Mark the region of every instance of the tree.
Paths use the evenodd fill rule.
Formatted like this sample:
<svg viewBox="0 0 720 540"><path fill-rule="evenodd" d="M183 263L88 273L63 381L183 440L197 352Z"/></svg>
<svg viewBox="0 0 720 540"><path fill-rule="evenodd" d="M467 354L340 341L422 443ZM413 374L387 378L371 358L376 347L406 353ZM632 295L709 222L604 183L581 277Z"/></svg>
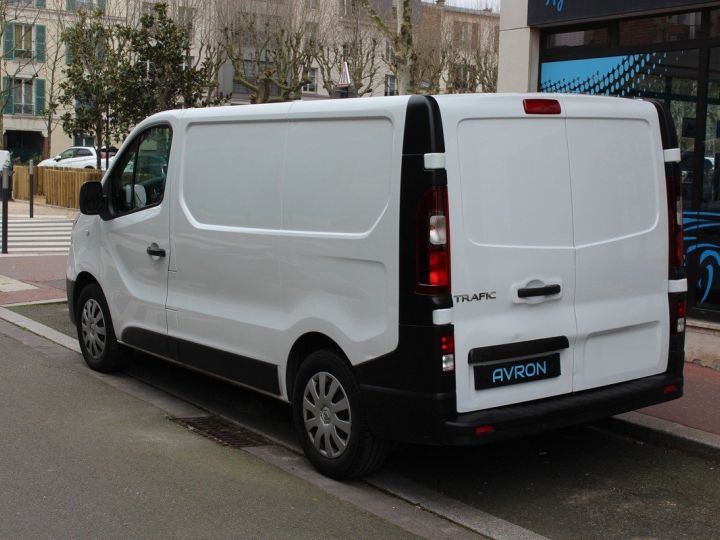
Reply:
<svg viewBox="0 0 720 540"><path fill-rule="evenodd" d="M0 91L0 148L5 148L4 127L4 114L15 111L14 96L17 77L21 72L26 74L31 71L33 80L37 78L36 62L44 62L45 50L45 27L36 26L38 12L34 10L34 2L27 0L12 1L8 0L0 0L0 42L3 46L3 53L0 62L0 75L2 82L2 87Z"/></svg>
<svg viewBox="0 0 720 540"><path fill-rule="evenodd" d="M97 149L97 169L101 168L100 148L104 145L109 148L113 136L122 133L127 127L127 122L118 116L118 105L120 101L120 74L122 67L126 62L128 42L121 36L117 29L106 22L101 11L97 10L91 13L80 11L76 24L67 28L64 34L64 40L73 60L65 71L66 79L60 83L60 94L59 103L73 111L64 113L61 119L64 131L70 135L90 134L94 135Z"/></svg>
<svg viewBox="0 0 720 540"><path fill-rule="evenodd" d="M381 68L380 55L381 36L368 19L361 11L354 9L347 13L341 13L339 25L336 12L325 12L320 33L315 39L314 59L318 66L325 90L332 96L336 88L335 80L339 76L345 62L347 62L351 86L351 94L360 97L373 92Z"/></svg>
<svg viewBox="0 0 720 540"><path fill-rule="evenodd" d="M447 72L446 86L448 93L491 92L495 92L497 85L498 55L498 40L497 27L487 24L478 26L470 46L457 45L451 49Z"/></svg>
<svg viewBox="0 0 720 540"><path fill-rule="evenodd" d="M119 95L117 124L121 134L127 133L131 126L148 116L160 111L184 107L215 105L226 100L212 92L217 86L217 73L214 57L196 61L191 54L190 25L169 18L167 3L154 4L152 13L142 15L137 26L117 26L117 33L127 44L127 53L119 65ZM212 51L213 56L219 52Z"/></svg>
<svg viewBox="0 0 720 540"><path fill-rule="evenodd" d="M108 16L99 10L90 13L80 11L77 23L67 28L63 35L73 61L65 72L66 79L60 83L61 96L58 102L71 110L62 116L63 129L69 134L93 134L98 147L111 145L111 141L123 139L136 123L148 116L163 110L185 107L212 105L226 101L224 97L217 94L217 65L221 52L217 48L200 60L196 60L191 54L190 25L169 18L167 3L154 4L150 13L141 14L136 5L129 2L121 16Z"/></svg>
<svg viewBox="0 0 720 540"><path fill-rule="evenodd" d="M308 74L312 64L317 21L310 17L311 10L303 10L303 4L287 0L279 0L275 2L246 2L238 10L238 3L233 0L227 0L224 19L230 22L224 27L225 48L234 70L234 81L247 90L253 103L279 102L299 99L302 87L311 82Z"/></svg>
<svg viewBox="0 0 720 540"><path fill-rule="evenodd" d="M402 95L418 93L420 89L419 84L421 80L417 60L417 53L414 42L413 29L413 4L418 4L418 0L398 0L396 5L397 15L395 19L396 25L394 30L387 21L387 15L383 16L370 0L359 0L375 25L384 35L391 45L392 53L387 60L391 62L391 68L396 77L398 93Z"/></svg>

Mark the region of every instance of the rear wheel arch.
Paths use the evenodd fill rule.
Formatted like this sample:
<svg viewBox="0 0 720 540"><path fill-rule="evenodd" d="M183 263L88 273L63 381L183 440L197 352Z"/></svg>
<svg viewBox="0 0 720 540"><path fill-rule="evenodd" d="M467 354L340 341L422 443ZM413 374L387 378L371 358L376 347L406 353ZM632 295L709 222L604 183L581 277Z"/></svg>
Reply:
<svg viewBox="0 0 720 540"><path fill-rule="evenodd" d="M297 339L293 345L288 356L285 379L288 399L291 403L295 380L301 365L308 357L311 353L325 349L334 352L346 361L347 365L352 367L341 347L333 340L324 334L316 332L311 332L305 334Z"/></svg>

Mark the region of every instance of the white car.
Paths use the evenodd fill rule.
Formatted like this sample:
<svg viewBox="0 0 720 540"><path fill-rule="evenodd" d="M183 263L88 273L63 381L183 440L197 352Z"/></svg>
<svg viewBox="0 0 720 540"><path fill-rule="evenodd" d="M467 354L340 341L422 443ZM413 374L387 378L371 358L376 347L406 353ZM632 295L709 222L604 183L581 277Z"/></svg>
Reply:
<svg viewBox="0 0 720 540"><path fill-rule="evenodd" d="M58 167L95 169L97 166L97 153L95 147L75 146L65 150L55 157L44 160L37 164L38 167ZM101 169L105 170L106 166L105 152L101 152ZM114 159L111 156L110 163Z"/></svg>
<svg viewBox="0 0 720 540"><path fill-rule="evenodd" d="M473 445L593 420L680 397L683 391L685 292L677 137L663 108L641 100L580 96L488 95L408 96L165 111L142 122L128 138L104 181L83 184L67 269L69 307L87 365L100 372L121 369L132 347L291 403L299 439L309 460L323 473L337 479L361 476L379 467L392 442Z"/></svg>

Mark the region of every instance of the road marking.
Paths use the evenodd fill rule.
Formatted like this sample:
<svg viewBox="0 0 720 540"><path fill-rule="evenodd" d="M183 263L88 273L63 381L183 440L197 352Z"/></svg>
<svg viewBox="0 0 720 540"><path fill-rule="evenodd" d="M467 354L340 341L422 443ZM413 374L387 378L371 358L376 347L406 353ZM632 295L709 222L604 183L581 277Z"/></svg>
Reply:
<svg viewBox="0 0 720 540"><path fill-rule="evenodd" d="M8 224L8 253L56 253L60 252L67 253L70 247L73 224L73 219L56 217L31 219L10 217Z"/></svg>
<svg viewBox="0 0 720 540"><path fill-rule="evenodd" d="M0 292L17 292L22 291L33 290L37 289L37 287L14 279L6 276L0 275Z"/></svg>

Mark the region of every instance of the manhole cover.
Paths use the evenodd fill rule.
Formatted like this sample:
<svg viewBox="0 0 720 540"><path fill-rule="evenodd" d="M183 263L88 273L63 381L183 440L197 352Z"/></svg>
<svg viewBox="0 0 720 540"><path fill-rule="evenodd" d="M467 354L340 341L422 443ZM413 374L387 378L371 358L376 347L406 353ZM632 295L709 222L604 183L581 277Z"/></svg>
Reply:
<svg viewBox="0 0 720 540"><path fill-rule="evenodd" d="M188 429L225 446L233 448L239 448L260 446L272 444L269 440L257 433L248 429L241 427L231 422L216 416L210 416L206 417L180 418L172 418L172 420Z"/></svg>

